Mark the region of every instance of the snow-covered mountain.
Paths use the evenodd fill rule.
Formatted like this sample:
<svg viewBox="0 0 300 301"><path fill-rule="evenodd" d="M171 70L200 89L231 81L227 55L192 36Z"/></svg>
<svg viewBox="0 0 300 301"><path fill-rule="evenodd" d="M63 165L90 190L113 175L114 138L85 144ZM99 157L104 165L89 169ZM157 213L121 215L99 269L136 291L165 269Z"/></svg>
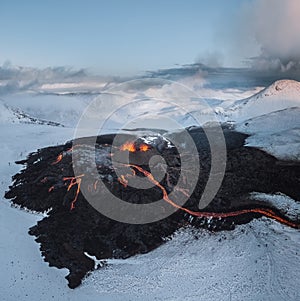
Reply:
<svg viewBox="0 0 300 301"><path fill-rule="evenodd" d="M300 82L292 80L280 80L275 82L270 86L256 94L248 98L236 101L227 109L226 113L229 118L237 122L252 118L273 112L284 109L294 107L300 107Z"/></svg>
<svg viewBox="0 0 300 301"><path fill-rule="evenodd" d="M300 82L292 80L280 80L275 82L271 85L258 93L248 98L235 101L230 106L217 107L213 109L221 122L228 121L232 122L237 130L251 135L247 140L247 145L261 148L273 155L282 159L300 159Z"/></svg>

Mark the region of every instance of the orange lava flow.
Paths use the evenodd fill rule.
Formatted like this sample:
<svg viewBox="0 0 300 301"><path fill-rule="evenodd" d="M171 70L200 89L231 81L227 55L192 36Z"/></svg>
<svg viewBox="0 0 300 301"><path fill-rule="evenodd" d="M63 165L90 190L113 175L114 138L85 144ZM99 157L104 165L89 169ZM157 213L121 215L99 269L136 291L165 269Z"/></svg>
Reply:
<svg viewBox="0 0 300 301"><path fill-rule="evenodd" d="M150 146L146 144L142 143L144 144L142 144L139 146L139 150L145 152L149 150L150 148Z"/></svg>
<svg viewBox="0 0 300 301"><path fill-rule="evenodd" d="M63 156L62 152L61 154L58 155L56 159L52 164L53 165L57 164L58 163L62 160Z"/></svg>
<svg viewBox="0 0 300 301"><path fill-rule="evenodd" d="M118 180L120 183L121 184L126 188L128 185L128 180L126 179L124 175L121 175L118 179Z"/></svg>
<svg viewBox="0 0 300 301"><path fill-rule="evenodd" d="M57 157L55 161L50 164L53 165L54 165L60 162L63 158L63 153L60 153ZM72 152L74 148L73 146L67 150L65 151L68 152ZM78 144L77 146L79 146Z"/></svg>
<svg viewBox="0 0 300 301"><path fill-rule="evenodd" d="M121 151L125 151L134 152L136 151L136 147L134 143L135 142L127 142L123 144L120 148Z"/></svg>
<svg viewBox="0 0 300 301"><path fill-rule="evenodd" d="M131 142L129 141L120 146L120 150L123 151L136 152L138 151L145 152L149 150L150 150L150 146L148 144L144 143L142 143L137 147L134 142Z"/></svg>
<svg viewBox="0 0 300 301"><path fill-rule="evenodd" d="M155 179L151 173L136 165L130 164L131 167L135 168L142 173L145 177L159 188L160 188L163 194L163 199L174 207L186 212L194 216L202 218L203 217L220 218L224 218L237 216L249 213L257 213L275 220L283 224L293 228L299 229L300 225L281 217L276 214L273 210L265 208L260 208L246 209L229 212L222 213L210 212L196 212L180 206L172 201L168 196L166 189Z"/></svg>
<svg viewBox="0 0 300 301"><path fill-rule="evenodd" d="M75 204L77 200L80 190L80 189L82 178L85 175L83 174L80 175L75 177L65 177L64 176L63 181L70 181L69 185L68 186L67 191L71 191L69 190L75 185L77 185L76 193L74 198L72 202L71 201L71 206L70 210L73 210L75 208Z"/></svg>
<svg viewBox="0 0 300 301"><path fill-rule="evenodd" d="M137 174L133 168L139 171L151 182L159 188L160 188L163 194L163 199L174 207L187 213L193 216L203 218L222 218L233 217L245 214L253 213L257 213L277 221L283 224L293 228L300 229L300 224L291 221L278 215L274 210L266 208L258 208L244 209L235 211L227 212L203 212L193 211L186 208L182 207L171 200L168 196L166 189L155 179L151 173L145 170L138 165L130 164L126 164L127 167L131 167L132 175L128 174L119 176L118 181L126 188L128 185L128 181L125 177L133 177ZM64 177L62 181L70 181L67 190L68 192L75 185L77 185L76 193L74 198L71 204L71 210L75 209L75 204L77 200L80 190L83 174L75 177ZM122 151L136 152L138 150L133 142L125 142L120 148L121 152ZM150 146L144 143L139 146L139 151L148 151L150 148ZM62 153L57 156L56 160L51 164L53 165L59 163L63 157ZM188 197L189 197L188 193L183 188L176 188ZM93 186L95 191L97 189L98 179ZM54 186L51 186L48 191L50 192L54 190ZM66 152L72 151L74 147L72 147ZM41 182L46 181L44 178Z"/></svg>

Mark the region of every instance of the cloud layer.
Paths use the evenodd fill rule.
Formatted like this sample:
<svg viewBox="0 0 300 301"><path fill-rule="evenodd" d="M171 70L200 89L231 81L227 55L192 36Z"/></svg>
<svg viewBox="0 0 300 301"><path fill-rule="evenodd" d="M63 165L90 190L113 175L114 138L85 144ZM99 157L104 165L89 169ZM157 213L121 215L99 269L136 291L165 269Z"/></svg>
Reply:
<svg viewBox="0 0 300 301"><path fill-rule="evenodd" d="M41 86L45 83L66 82L70 82L83 80L87 76L84 70L74 70L70 68L64 67L57 67L41 69L26 67L20 67L14 66L7 62L0 66L0 95L6 94L18 91L22 91L34 89Z"/></svg>

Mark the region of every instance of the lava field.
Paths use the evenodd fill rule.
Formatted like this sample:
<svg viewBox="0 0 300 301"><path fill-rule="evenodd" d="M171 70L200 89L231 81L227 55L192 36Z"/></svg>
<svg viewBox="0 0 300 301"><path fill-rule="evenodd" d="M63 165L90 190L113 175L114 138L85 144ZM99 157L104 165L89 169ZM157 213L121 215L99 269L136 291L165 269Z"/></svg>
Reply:
<svg viewBox="0 0 300 301"><path fill-rule="evenodd" d="M197 148L197 154L200 166L198 174L193 156L189 156L189 148L181 155L170 141L175 137L179 142L185 138L180 132L171 134L169 140L157 136L151 140L132 134L121 134L120 145L113 145L115 135L111 134L70 141L63 145L46 147L29 154L27 158L16 163L25 166L20 172L13 176L13 182L4 196L16 206L39 212L47 212L46 216L29 230L29 234L35 236L43 257L50 266L69 269L69 274L66 278L71 289L81 284L82 279L90 272L105 265L105 260L111 258L124 259L137 254L146 253L158 247L171 237L174 232L183 227L205 228L211 231L222 231L234 229L235 225L249 222L254 218L267 217L294 228L299 228L300 220L291 220L283 212L264 201L255 200L249 196L251 192L282 193L300 202L300 163L296 162L279 160L259 149L244 146L246 135L234 131L226 127L223 129L227 151L227 157L225 174L221 187L209 205L199 211L198 204L209 177L211 165L211 152L205 132L200 128L187 129ZM165 218L152 223L140 224L125 223L109 218L95 209L86 199L82 193L82 187L90 192L98 203L105 197L98 180L90 176L90 171L82 167L82 173L74 175L73 163L74 158L85 167L84 162L94 158L98 177L112 194L123 201L134 204L149 204L163 198L166 208L175 207L174 213ZM197 185L183 206L177 205L168 195L175 190L179 194L186 194L186 187L178 187L178 179L181 173L181 160L183 154L190 163L189 171L197 180ZM127 164L120 162L118 174L112 164L112 152L113 148L115 161L117 156L126 153L130 159ZM138 176L142 181L153 185L148 189L139 189L131 186L129 181ZM164 158L165 166L159 162L150 169L149 164L151 158L160 156ZM156 179L155 169L164 169L165 175L162 179ZM104 262L96 267L91 255ZM188 176L184 184L189 187Z"/></svg>

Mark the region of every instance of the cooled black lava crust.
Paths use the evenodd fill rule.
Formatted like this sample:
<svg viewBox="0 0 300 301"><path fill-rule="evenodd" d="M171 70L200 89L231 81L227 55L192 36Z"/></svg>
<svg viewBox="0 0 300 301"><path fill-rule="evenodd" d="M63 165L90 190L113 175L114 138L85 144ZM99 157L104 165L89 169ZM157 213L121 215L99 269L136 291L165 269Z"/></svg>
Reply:
<svg viewBox="0 0 300 301"><path fill-rule="evenodd" d="M59 163L53 164L60 153L67 152L72 146L72 141L63 145L46 147L28 155L27 159L15 163L24 165L24 169L13 177L13 183L5 195L12 203L31 210L42 212L49 210L48 215L29 230L29 234L35 236L43 256L50 266L54 266L58 268L68 268L70 272L67 278L69 287L74 288L78 286L87 273L95 268L93 260L84 254L86 252L100 259L115 258L126 258L136 254L148 252L159 246L179 228L189 225L196 228L204 228L214 231L233 229L235 224L247 223L254 218L260 217L260 214L247 214L231 218L207 220L203 218L190 219L190 215L180 210L168 217L155 223L139 225L126 224L109 219L94 209L80 192L73 211L69 209L76 192L76 184L68 191L62 178L74 176L71 161L73 156L65 155ZM211 203L203 210L213 212L227 212L239 209L261 207L271 207L266 203L260 203L249 198L249 193L254 191L258 192L273 193L280 192L292 197L296 202L300 201L300 162L287 162L279 160L261 150L244 146L246 135L224 128L224 134L227 146L227 163L225 176L221 188ZM188 130L198 148L201 168L198 183L192 195L184 206L195 211L199 210L198 203L208 178L211 158L210 149L204 131L199 128ZM125 187L117 180L117 176L112 174L109 180L105 178L105 173L110 174L111 170L99 168L99 173L103 174L107 186L114 194L128 202L152 202L162 197L162 191L157 187L140 191L129 186ZM162 150L161 154L168 164L168 171L174 184L180 173L180 162L176 148ZM113 142L114 135L98 136L96 140L97 147L108 146ZM124 141L135 138L135 135L124 135ZM184 139L181 133L174 134L178 140ZM162 179L161 184L167 186L166 179ZM98 198L101 202L101 190ZM147 169L146 163L142 167ZM191 157L191 166L193 161Z"/></svg>

